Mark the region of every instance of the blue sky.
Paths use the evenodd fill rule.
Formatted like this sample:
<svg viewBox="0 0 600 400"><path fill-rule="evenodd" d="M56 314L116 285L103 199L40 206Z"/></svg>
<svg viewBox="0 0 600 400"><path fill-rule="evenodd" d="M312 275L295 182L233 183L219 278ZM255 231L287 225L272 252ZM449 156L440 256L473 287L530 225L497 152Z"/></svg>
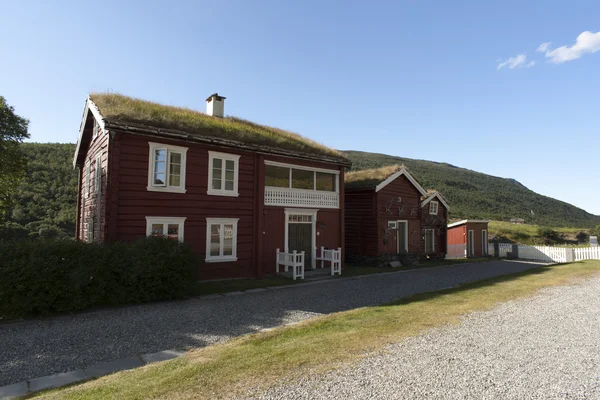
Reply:
<svg viewBox="0 0 600 400"><path fill-rule="evenodd" d="M146 99L204 110L204 99L215 91L227 97L225 113L295 131L335 148L362 150L444 162L498 176L514 178L533 190L600 214L600 175L598 165L600 114L600 50L600 3L596 1L452 1L295 1L148 1L58 2L0 0L0 92L21 116L29 117L32 142L75 142L86 95L92 91L113 91Z"/></svg>

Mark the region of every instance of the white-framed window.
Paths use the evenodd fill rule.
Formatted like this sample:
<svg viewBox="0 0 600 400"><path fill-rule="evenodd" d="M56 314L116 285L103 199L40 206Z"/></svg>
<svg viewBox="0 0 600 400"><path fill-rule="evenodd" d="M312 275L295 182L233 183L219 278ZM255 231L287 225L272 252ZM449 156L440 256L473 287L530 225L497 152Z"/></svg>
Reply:
<svg viewBox="0 0 600 400"><path fill-rule="evenodd" d="M238 190L239 164L240 155L231 154L209 151L208 189L206 193L210 195L229 196L235 197L239 196Z"/></svg>
<svg viewBox="0 0 600 400"><path fill-rule="evenodd" d="M432 215L437 215L438 213L439 203L436 201L431 201L430 204L429 214Z"/></svg>
<svg viewBox="0 0 600 400"><path fill-rule="evenodd" d="M339 190L338 183L339 172L337 171L289 165L275 162L265 162L265 186L294 189L299 189L332 192L336 192Z"/></svg>
<svg viewBox="0 0 600 400"><path fill-rule="evenodd" d="M435 237L434 232L436 232L432 229L428 229L426 230L425 231L425 253L434 253L435 251Z"/></svg>
<svg viewBox="0 0 600 400"><path fill-rule="evenodd" d="M85 163L84 176L84 184L83 182L84 189L84 193L86 198L89 197L90 193L90 173L91 175L90 165L89 161Z"/></svg>
<svg viewBox="0 0 600 400"><path fill-rule="evenodd" d="M207 223L206 240L206 262L226 262L237 261L237 231L239 218L206 218Z"/></svg>
<svg viewBox="0 0 600 400"><path fill-rule="evenodd" d="M188 148L185 147L149 142L149 158L148 181L147 191L156 191L182 193L186 192L185 186L186 168L186 157Z"/></svg>
<svg viewBox="0 0 600 400"><path fill-rule="evenodd" d="M93 122L93 127L92 140L93 140L98 136L99 130L99 125L96 119L94 117Z"/></svg>
<svg viewBox="0 0 600 400"><path fill-rule="evenodd" d="M397 229L397 221L388 221L388 229Z"/></svg>
<svg viewBox="0 0 600 400"><path fill-rule="evenodd" d="M183 242L184 238L184 223L187 217L163 217L147 216L146 219L147 226L146 233L147 236L165 236L169 238Z"/></svg>
<svg viewBox="0 0 600 400"><path fill-rule="evenodd" d="M96 158L95 173L95 190L94 194L97 196L100 196L102 191L102 153L98 154Z"/></svg>

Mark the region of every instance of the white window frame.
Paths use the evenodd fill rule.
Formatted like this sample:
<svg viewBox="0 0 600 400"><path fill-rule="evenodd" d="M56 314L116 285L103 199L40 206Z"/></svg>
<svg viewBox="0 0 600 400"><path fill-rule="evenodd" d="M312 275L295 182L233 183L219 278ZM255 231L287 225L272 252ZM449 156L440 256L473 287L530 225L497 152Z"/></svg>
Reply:
<svg viewBox="0 0 600 400"><path fill-rule="evenodd" d="M168 217L150 216L146 216L146 236L152 236L152 224L163 224L163 232L168 232L168 228L167 230L169 224L175 224L179 225L178 232L178 240L183 243L184 239L184 224L187 217Z"/></svg>
<svg viewBox="0 0 600 400"><path fill-rule="evenodd" d="M238 260L237 255L238 224L240 218L206 218L206 245L205 262L209 263L228 262L234 262ZM211 244L211 225L233 225L232 254L227 256L210 256ZM223 235L220 238L220 253L223 253ZM224 231L222 228L220 232Z"/></svg>
<svg viewBox="0 0 600 400"><path fill-rule="evenodd" d="M397 220L396 223L396 229L399 230L400 228L400 224L404 222L404 237L405 239L403 244L404 246L404 252L408 253L409 238L408 235L408 227L409 223L408 220ZM400 240L400 236L397 232L397 253L401 253L400 248L401 247Z"/></svg>
<svg viewBox="0 0 600 400"><path fill-rule="evenodd" d="M439 202L437 201L431 201L430 203L429 214L432 215L438 215L439 206Z"/></svg>
<svg viewBox="0 0 600 400"><path fill-rule="evenodd" d="M210 151L209 152L208 184L207 191L208 196L209 195L239 197L238 185L239 179L239 163L240 155ZM213 189L212 183L213 163L215 158L222 160L221 177L221 189ZM233 190L224 190L226 169L225 166L227 161L234 161L234 173Z"/></svg>
<svg viewBox="0 0 600 400"><path fill-rule="evenodd" d="M90 166L90 162L88 160L85 165L84 176L84 193L86 199L90 196L90 189L89 185L91 168Z"/></svg>
<svg viewBox="0 0 600 400"><path fill-rule="evenodd" d="M487 230L483 229L485 230L482 230L482 254L483 256L487 256L488 254L488 239Z"/></svg>
<svg viewBox="0 0 600 400"><path fill-rule="evenodd" d="M147 190L150 191L176 193L186 193L186 165L188 148L179 146L158 143L152 142L148 142L149 146L148 177L148 181ZM154 151L161 149L166 149L166 166L165 185L154 185L154 169L155 165L154 158ZM170 156L171 152L181 153L181 167L180 186L169 186L170 162Z"/></svg>
<svg viewBox="0 0 600 400"><path fill-rule="evenodd" d="M93 140L98 136L99 132L99 125L95 117L93 120L93 125L92 140Z"/></svg>
<svg viewBox="0 0 600 400"><path fill-rule="evenodd" d="M425 254L428 254L435 253L435 230L433 229L426 229L425 232L425 246L424 251L425 249ZM428 244L427 240L428 232L432 233L431 234L431 252L428 252Z"/></svg>
<svg viewBox="0 0 600 400"><path fill-rule="evenodd" d="M289 168L289 185L287 188L264 185L267 187L278 189L288 189L296 191L314 192L335 193L339 193L340 188L339 179L340 171L327 169L310 167L292 164L283 163L265 160L265 165L278 167ZM293 188L292 169L308 171L313 171L313 189L305 189ZM316 189L317 182L316 173L318 172L332 174L336 176L335 187L335 191L321 190Z"/></svg>
<svg viewBox="0 0 600 400"><path fill-rule="evenodd" d="M95 171L95 184L94 195L99 196L101 195L102 191L102 153L98 154L96 158Z"/></svg>

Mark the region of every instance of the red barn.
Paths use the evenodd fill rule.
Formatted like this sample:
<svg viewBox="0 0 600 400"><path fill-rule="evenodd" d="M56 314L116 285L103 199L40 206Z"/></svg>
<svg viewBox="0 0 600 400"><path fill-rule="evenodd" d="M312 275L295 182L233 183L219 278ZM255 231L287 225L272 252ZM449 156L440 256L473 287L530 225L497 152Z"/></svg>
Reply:
<svg viewBox="0 0 600 400"><path fill-rule="evenodd" d="M332 249L343 248L344 230L344 171L351 163L339 153L296 134L231 117L224 117L224 97L214 94L207 99L207 113L158 104L115 94L92 94L86 101L73 164L79 169L78 207L76 235L79 240L100 242L131 241L148 235L163 235L186 242L204 261L200 267L200 279L259 277L276 272L276 250L305 252L305 268L315 268L320 246Z"/></svg>
<svg viewBox="0 0 600 400"><path fill-rule="evenodd" d="M346 225L345 234L346 256L355 259L409 254L421 258L427 254L444 256L445 250L445 230L448 207L445 200L441 201L438 194L431 196L425 190L403 166L394 165L381 168L350 172L346 174L345 187L345 216Z"/></svg>
<svg viewBox="0 0 600 400"><path fill-rule="evenodd" d="M479 257L488 255L488 221L484 220L463 220L448 225L448 257Z"/></svg>

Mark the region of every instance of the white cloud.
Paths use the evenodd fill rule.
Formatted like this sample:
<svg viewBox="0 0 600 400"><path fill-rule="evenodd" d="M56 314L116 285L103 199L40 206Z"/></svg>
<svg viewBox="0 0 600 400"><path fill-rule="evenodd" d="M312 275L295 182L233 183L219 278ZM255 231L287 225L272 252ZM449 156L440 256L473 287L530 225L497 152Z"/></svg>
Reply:
<svg viewBox="0 0 600 400"><path fill-rule="evenodd" d="M524 54L520 54L514 57L511 57L504 61L500 60L496 70L499 70L505 67L510 69L521 68L526 67L524 68L529 68L535 65L535 61L531 61L527 64L527 56Z"/></svg>
<svg viewBox="0 0 600 400"><path fill-rule="evenodd" d="M550 48L550 43L543 43L538 47L538 51L545 53L545 57L549 59L549 62L558 64L578 59L587 53L594 53L600 50L600 32L593 33L589 31L585 31L578 36L575 43L571 46L562 46L552 50Z"/></svg>
<svg viewBox="0 0 600 400"><path fill-rule="evenodd" d="M550 47L551 43L552 42L547 42L540 44L536 51L538 52L542 52L543 53L547 52Z"/></svg>

